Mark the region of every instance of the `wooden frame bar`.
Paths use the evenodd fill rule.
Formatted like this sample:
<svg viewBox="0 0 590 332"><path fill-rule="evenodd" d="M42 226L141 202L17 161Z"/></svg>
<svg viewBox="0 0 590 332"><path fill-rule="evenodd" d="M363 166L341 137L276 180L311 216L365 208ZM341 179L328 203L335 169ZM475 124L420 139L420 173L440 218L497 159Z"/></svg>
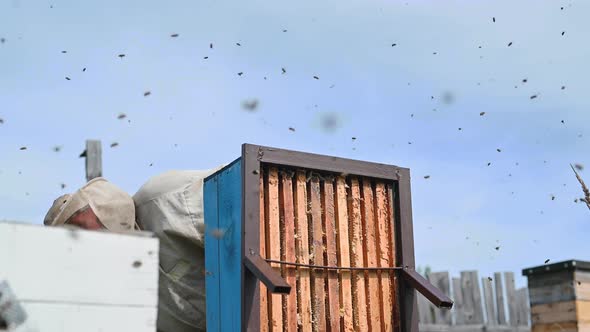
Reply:
<svg viewBox="0 0 590 332"><path fill-rule="evenodd" d="M261 280L270 290L284 290L282 282L273 278L278 277L276 271L271 268L269 264L260 258L260 180L261 164L288 166L336 173L342 175L351 174L357 176L391 181L398 194L393 200L394 217L390 232L396 236L392 240L396 244L394 262L404 267L403 271L394 278L394 285L400 288L395 300L399 303L393 307L400 307L401 331L418 332L418 314L415 290L418 290L440 307L452 307L452 301L414 271L415 265L413 231L411 205L410 169L394 166L286 150L248 144L243 144L242 149L242 191L243 252L244 262L248 268L243 271L242 279L243 331L260 331L260 287L257 280Z"/></svg>

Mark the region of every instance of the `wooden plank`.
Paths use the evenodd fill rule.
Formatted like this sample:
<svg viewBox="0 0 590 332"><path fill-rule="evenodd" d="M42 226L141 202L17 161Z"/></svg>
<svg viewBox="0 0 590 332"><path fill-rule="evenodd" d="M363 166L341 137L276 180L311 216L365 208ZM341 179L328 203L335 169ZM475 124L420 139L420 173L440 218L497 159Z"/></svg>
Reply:
<svg viewBox="0 0 590 332"><path fill-rule="evenodd" d="M526 288L521 288L516 291L516 299L517 309L516 307L517 315L517 326L528 326L529 324L528 299L528 294Z"/></svg>
<svg viewBox="0 0 590 332"><path fill-rule="evenodd" d="M338 244L338 261L341 266L351 266L349 243L350 236L349 231L349 225L346 182L345 178L340 176L336 180L336 197L335 201ZM342 305L342 324L344 332L354 332L353 309L353 299L352 292L351 275L350 271L343 270L340 274L340 298Z"/></svg>
<svg viewBox="0 0 590 332"><path fill-rule="evenodd" d="M531 312L532 325L539 324L561 323L576 322L587 325L590 324L590 301L569 301L565 302L560 302L549 304L534 305L530 308Z"/></svg>
<svg viewBox="0 0 590 332"><path fill-rule="evenodd" d="M433 272L428 275L428 279L430 283L443 292L445 295L450 296L450 287L449 272ZM437 324L451 324L451 313L449 309L444 309L434 308L434 322Z"/></svg>
<svg viewBox="0 0 590 332"><path fill-rule="evenodd" d="M465 318L465 324L479 324L484 322L483 318L483 314L481 296L477 271L461 271L461 285L463 293L463 297Z"/></svg>
<svg viewBox="0 0 590 332"><path fill-rule="evenodd" d="M577 319L579 324L584 324L586 329L590 327L590 301L584 300L579 300L581 301L576 301L576 307Z"/></svg>
<svg viewBox="0 0 590 332"><path fill-rule="evenodd" d="M571 301L576 299L578 289L576 289L577 283L572 282L578 277L575 277L573 271L560 271L539 275L532 275L528 277L529 295L531 305L544 304L558 302Z"/></svg>
<svg viewBox="0 0 590 332"><path fill-rule="evenodd" d="M573 323L569 322L571 323L560 323L538 324L534 324L532 327L531 331L534 332L579 332L578 328L577 323Z"/></svg>
<svg viewBox="0 0 590 332"><path fill-rule="evenodd" d="M494 274L495 289L496 305L496 310L498 322L499 325L504 325L507 323L505 307L504 294L503 286L502 281L502 275L499 271Z"/></svg>
<svg viewBox="0 0 590 332"><path fill-rule="evenodd" d="M281 260L281 246L279 198L279 180L278 169L275 167L269 167L268 172L268 176L266 192L268 193L266 204L267 204L267 209L266 213L268 220L267 224L268 252L270 259L277 260ZM269 294L268 298L269 304L269 317L272 331L283 331L283 312L282 295L278 294ZM280 272L281 266L277 264L270 264Z"/></svg>
<svg viewBox="0 0 590 332"><path fill-rule="evenodd" d="M525 287L523 292L525 293L524 298L523 296L524 315L525 313L524 320L528 323L524 325L526 326L530 326L531 324L531 319L530 304L529 299L528 288Z"/></svg>
<svg viewBox="0 0 590 332"><path fill-rule="evenodd" d="M395 194L392 183L387 183L386 185L388 206L388 218L391 226L390 231L390 239L392 248L391 258L392 256L392 266L398 266L398 244L397 237L398 233L397 220L397 212L395 200ZM399 277L397 273L391 271L390 275L392 279L392 301L393 309L392 313L393 317L393 331L397 332L401 332L401 315L400 313L401 309L399 293Z"/></svg>
<svg viewBox="0 0 590 332"><path fill-rule="evenodd" d="M384 182L378 182L375 187L375 211L378 235L377 233L378 243L377 241L378 263L378 267L389 267L393 266L393 250L391 240L391 220L389 217L389 203ZM382 307L381 308L382 326L384 331L393 331L393 294L392 275L387 272L378 272Z"/></svg>
<svg viewBox="0 0 590 332"><path fill-rule="evenodd" d="M576 297L577 300L590 301L590 272L584 271L574 271L574 285Z"/></svg>
<svg viewBox="0 0 590 332"><path fill-rule="evenodd" d="M487 332L530 332L530 328L526 327L495 326L488 326L484 324L466 325L445 325L435 324L437 325L429 324L420 324L419 332L474 332L478 331Z"/></svg>
<svg viewBox="0 0 590 332"><path fill-rule="evenodd" d="M326 239L326 250L327 264L330 266L338 266L337 247L337 234L334 201L334 186L332 178L323 180L323 191L322 195L324 215L324 220ZM340 296L338 274L336 271L327 271L328 287L328 300L327 302L329 318L328 320L329 324L328 329L332 331L340 331Z"/></svg>
<svg viewBox="0 0 590 332"><path fill-rule="evenodd" d="M576 299L575 289L571 280L568 284L553 285L531 288L529 290L530 301L531 305L545 304L559 302L571 301Z"/></svg>
<svg viewBox="0 0 590 332"><path fill-rule="evenodd" d="M574 278L574 271L556 271L554 272L536 275L532 275L528 276L528 284L530 288L535 288L545 286L549 286L565 284L570 283Z"/></svg>
<svg viewBox="0 0 590 332"><path fill-rule="evenodd" d="M461 278L452 278L453 294L453 298L454 304L452 310L454 313L455 321L455 325L464 325L465 321L465 317L463 297L463 292L461 284Z"/></svg>
<svg viewBox="0 0 590 332"><path fill-rule="evenodd" d="M220 173L218 185L219 192L218 197L219 211L219 228L223 235L219 238L220 294L220 309L223 317L220 321L220 331L237 331L241 329L242 323L242 301L235 301L235 295L241 293L243 265L242 256L242 175L241 162L237 162Z"/></svg>
<svg viewBox="0 0 590 332"><path fill-rule="evenodd" d="M150 308L146 307L124 306L95 305L87 304L86 305L65 303L47 303L25 302L23 306L32 324L40 328L39 331L60 332L77 332L81 331L88 332L119 331L156 332L156 317L157 311L156 307Z"/></svg>
<svg viewBox="0 0 590 332"><path fill-rule="evenodd" d="M294 208L293 195L292 174L285 172L281 172L281 195L282 217L283 225L281 228L284 233L282 236L283 260L289 262L296 262L295 241L295 231ZM297 303L296 270L292 267L284 267L284 276L287 283L291 285L292 289L289 295L284 295L283 301L286 306L284 321L284 326L287 331L297 331Z"/></svg>
<svg viewBox="0 0 590 332"><path fill-rule="evenodd" d="M509 320L510 326L517 326L516 299L515 289L514 272L505 272L504 277L506 289L506 296L508 307L509 316Z"/></svg>
<svg viewBox="0 0 590 332"><path fill-rule="evenodd" d="M205 237L205 274L206 302L206 316L207 328L212 331L219 331L221 314L220 303L221 294L220 285L219 246L219 226L218 203L218 177L215 176L204 182L204 203Z"/></svg>
<svg viewBox="0 0 590 332"><path fill-rule="evenodd" d="M86 172L86 176L87 182L95 178L102 176L102 155L101 140L86 140L86 155L85 160Z"/></svg>
<svg viewBox="0 0 590 332"><path fill-rule="evenodd" d="M259 229L260 243L260 253L261 257L265 258L269 257L266 244L267 242L266 230L265 207L265 195L264 176L265 172L263 168L261 168L260 173L260 225ZM260 332L269 332L269 322L270 322L268 314L269 310L268 305L268 291L265 285L261 281L260 284Z"/></svg>
<svg viewBox="0 0 590 332"><path fill-rule="evenodd" d="M484 299L485 308L487 320L487 325L496 325L498 324L497 320L497 316L494 305L493 292L492 284L490 279L483 277L482 280L482 284Z"/></svg>
<svg viewBox="0 0 590 332"><path fill-rule="evenodd" d="M375 222L374 197L370 179L363 178L362 183L362 208L364 221L365 241L366 250L365 250L367 266L374 267L378 265L378 259L377 244L379 240L377 236L377 226ZM366 275L368 279L368 303L370 319L369 322L371 331L380 331L382 326L381 321L381 314L380 309L382 305L380 297L380 288L378 275L376 271L369 271Z"/></svg>
<svg viewBox="0 0 590 332"><path fill-rule="evenodd" d="M295 219L297 231L296 241L297 251L297 263L310 264L309 237L308 231L307 198L307 189L305 172L297 170L296 175L295 204L295 211L296 215ZM310 273L308 268L298 268L299 277L298 300L297 300L301 326L303 330L310 330L312 327L311 294L311 286Z"/></svg>
<svg viewBox="0 0 590 332"><path fill-rule="evenodd" d="M324 231L322 223L322 216L319 178L313 175L310 180L310 197L312 241L312 261L314 265L325 265L324 258L325 249L324 248ZM312 303L313 325L314 331L327 331L326 310L326 298L325 287L326 283L324 271L319 270L312 273Z"/></svg>
<svg viewBox="0 0 590 332"><path fill-rule="evenodd" d="M0 222L0 263L0 279L8 282L19 300L28 302L108 304L114 306L156 307L158 290L158 265L159 243L157 238L146 237L144 233L136 235L125 235L60 227Z"/></svg>
<svg viewBox="0 0 590 332"><path fill-rule="evenodd" d="M566 302L560 302L548 304L535 305L531 307L531 317L533 325L540 324L560 323L575 322L577 321L576 305L576 301L568 301Z"/></svg>
<svg viewBox="0 0 590 332"><path fill-rule="evenodd" d="M352 232L351 247L351 254L352 266L357 267L365 267L364 255L363 236L363 227L361 211L361 198L359 182L357 178L351 178L350 182L350 192L348 200L350 215L351 213L351 228ZM352 273L353 281L353 304L354 302L353 314L355 325L355 330L360 331L368 331L368 321L366 291L364 272L355 271Z"/></svg>
<svg viewBox="0 0 590 332"><path fill-rule="evenodd" d="M418 294L417 297L418 306L419 314L419 322L423 324L434 324L434 316L432 310L432 306L429 300L425 298L422 294Z"/></svg>

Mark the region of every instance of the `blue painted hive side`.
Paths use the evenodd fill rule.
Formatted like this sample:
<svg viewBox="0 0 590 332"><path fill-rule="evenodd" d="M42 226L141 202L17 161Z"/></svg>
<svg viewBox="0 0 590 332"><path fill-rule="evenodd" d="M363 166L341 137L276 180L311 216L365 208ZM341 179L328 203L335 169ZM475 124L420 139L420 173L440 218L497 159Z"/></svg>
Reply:
<svg viewBox="0 0 590 332"><path fill-rule="evenodd" d="M206 234L205 239L206 298L207 331L241 331L242 305L241 301L242 285L242 162L240 158L206 179L204 185L204 214Z"/></svg>

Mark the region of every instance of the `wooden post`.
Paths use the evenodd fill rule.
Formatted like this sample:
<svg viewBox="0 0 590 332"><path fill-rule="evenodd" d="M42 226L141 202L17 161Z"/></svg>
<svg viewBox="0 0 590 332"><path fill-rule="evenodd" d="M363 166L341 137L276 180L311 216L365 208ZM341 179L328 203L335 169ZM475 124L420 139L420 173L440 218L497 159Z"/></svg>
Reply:
<svg viewBox="0 0 590 332"><path fill-rule="evenodd" d="M512 272L504 272L504 278L506 289L506 297L508 306L510 326L517 326L518 322L517 315L517 309L515 288L514 273Z"/></svg>
<svg viewBox="0 0 590 332"><path fill-rule="evenodd" d="M449 273L445 271L446 272L433 272L428 275L428 279L433 285L441 290L445 295L450 296L450 282ZM434 320L436 324L451 325L451 311L447 309L436 308L434 311Z"/></svg>
<svg viewBox="0 0 590 332"><path fill-rule="evenodd" d="M495 311L493 295L493 290L491 280L483 276L482 281L482 285L484 297L484 301L486 314L487 318L487 324L491 326L493 325L497 325L497 316Z"/></svg>
<svg viewBox="0 0 590 332"><path fill-rule="evenodd" d="M502 275L499 271L494 274L495 287L496 303L496 310L498 317L498 325L506 325L507 322L504 301L504 293L502 283Z"/></svg>
<svg viewBox="0 0 590 332"><path fill-rule="evenodd" d="M453 308L455 315L455 325L461 325L465 324L464 304L463 299L463 294L461 284L461 280L458 278L452 278L453 297L454 303L454 308Z"/></svg>
<svg viewBox="0 0 590 332"><path fill-rule="evenodd" d="M85 153L86 161L86 180L89 181L95 178L102 176L102 151L101 144L100 140L86 140L86 149Z"/></svg>
<svg viewBox="0 0 590 332"><path fill-rule="evenodd" d="M463 293L463 299L465 320L467 324L484 324L480 289L477 271L461 271L461 285Z"/></svg>

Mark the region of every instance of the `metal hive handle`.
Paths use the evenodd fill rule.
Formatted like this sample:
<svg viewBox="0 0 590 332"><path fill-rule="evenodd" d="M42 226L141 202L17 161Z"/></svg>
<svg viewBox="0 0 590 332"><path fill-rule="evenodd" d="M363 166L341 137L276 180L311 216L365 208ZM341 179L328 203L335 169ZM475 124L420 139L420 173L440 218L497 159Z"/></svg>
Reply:
<svg viewBox="0 0 590 332"><path fill-rule="evenodd" d="M423 295L430 301L435 305L440 308L446 308L451 309L453 305L453 301L440 290L433 285L427 280L414 270L404 268L402 271L402 275L405 280L414 288Z"/></svg>
<svg viewBox="0 0 590 332"><path fill-rule="evenodd" d="M244 264L254 275L257 278L263 283L264 283L268 290L273 293L289 294L291 290L291 286L284 280L280 274L276 271L262 258L257 254L247 254L244 258Z"/></svg>

